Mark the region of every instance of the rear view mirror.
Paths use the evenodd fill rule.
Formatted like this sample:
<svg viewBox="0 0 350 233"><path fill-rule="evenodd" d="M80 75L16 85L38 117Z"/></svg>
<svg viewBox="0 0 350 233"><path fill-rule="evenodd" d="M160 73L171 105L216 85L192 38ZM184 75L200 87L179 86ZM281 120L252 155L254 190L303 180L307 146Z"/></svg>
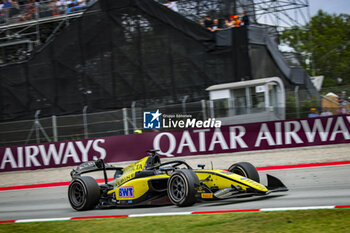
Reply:
<svg viewBox="0 0 350 233"><path fill-rule="evenodd" d="M103 159L97 159L99 160L95 161L95 166L96 164L97 168L102 169L104 168L104 163Z"/></svg>

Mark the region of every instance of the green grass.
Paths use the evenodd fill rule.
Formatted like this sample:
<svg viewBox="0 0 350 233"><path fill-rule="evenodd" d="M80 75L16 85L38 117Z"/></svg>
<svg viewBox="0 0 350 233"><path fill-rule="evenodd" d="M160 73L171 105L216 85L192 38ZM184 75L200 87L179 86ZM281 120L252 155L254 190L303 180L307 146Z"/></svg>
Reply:
<svg viewBox="0 0 350 233"><path fill-rule="evenodd" d="M105 232L128 232L133 233L140 232L144 233L151 232L165 232L167 233L174 232L178 233L183 232L243 232L305 232L333 232L337 233L344 232L350 232L350 209L332 209L330 210L315 210L293 211L267 212L241 213L213 214L174 216L150 217L122 218L87 220L80 220L49 222L33 223L20 223L0 224L0 232L85 232L92 232L96 233Z"/></svg>

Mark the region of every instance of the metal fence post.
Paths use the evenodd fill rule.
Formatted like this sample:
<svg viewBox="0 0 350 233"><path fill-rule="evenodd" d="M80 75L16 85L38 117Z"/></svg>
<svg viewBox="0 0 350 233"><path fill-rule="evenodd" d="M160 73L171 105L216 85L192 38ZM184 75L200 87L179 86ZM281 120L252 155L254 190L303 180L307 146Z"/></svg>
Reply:
<svg viewBox="0 0 350 233"><path fill-rule="evenodd" d="M57 126L57 118L54 114L52 117L52 123L53 137L53 141L56 142L58 141Z"/></svg>
<svg viewBox="0 0 350 233"><path fill-rule="evenodd" d="M124 129L124 134L127 135L129 134L128 124L127 109L128 108L123 108L122 111L123 111L123 115Z"/></svg>
<svg viewBox="0 0 350 233"><path fill-rule="evenodd" d="M88 106L84 106L83 111L83 120L84 134L84 138L87 139L88 137L88 133L87 118L87 114L86 116Z"/></svg>
<svg viewBox="0 0 350 233"><path fill-rule="evenodd" d="M37 110L35 114L35 118L34 123L35 127L36 139L36 143L39 144L40 142L40 135L39 120L39 115L41 111L42 110Z"/></svg>
<svg viewBox="0 0 350 233"><path fill-rule="evenodd" d="M207 118L207 111L206 104L206 100L201 100L201 104L202 110L203 120L205 121Z"/></svg>
<svg viewBox="0 0 350 233"><path fill-rule="evenodd" d="M186 102L189 96L188 95L184 96L184 97L182 101L182 110L184 115L186 115Z"/></svg>
<svg viewBox="0 0 350 233"><path fill-rule="evenodd" d="M209 100L210 117L213 118L214 118L214 104L212 100Z"/></svg>
<svg viewBox="0 0 350 233"><path fill-rule="evenodd" d="M39 117L41 110L37 110L35 113L34 122L26 140L25 143L26 144L28 143L31 137L33 132L35 131L36 135L36 143L39 144L40 142L40 131L41 131L47 141L50 142L50 139L44 129L40 123L39 118Z"/></svg>
<svg viewBox="0 0 350 233"><path fill-rule="evenodd" d="M294 90L295 100L296 108L297 118L300 118L300 110L299 95L299 86L296 86Z"/></svg>
<svg viewBox="0 0 350 233"><path fill-rule="evenodd" d="M137 126L136 115L135 105L136 107L136 101L133 101L131 106L132 114L133 129L136 130L137 130Z"/></svg>

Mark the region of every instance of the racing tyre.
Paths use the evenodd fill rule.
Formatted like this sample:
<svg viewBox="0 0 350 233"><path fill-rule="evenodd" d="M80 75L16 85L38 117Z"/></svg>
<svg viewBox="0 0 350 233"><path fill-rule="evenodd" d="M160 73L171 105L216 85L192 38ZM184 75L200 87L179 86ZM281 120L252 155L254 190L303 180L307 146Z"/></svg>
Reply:
<svg viewBox="0 0 350 233"><path fill-rule="evenodd" d="M233 164L229 167L228 171L242 176L246 177L259 183L260 182L260 178L256 168L255 167L255 166L248 162L241 162Z"/></svg>
<svg viewBox="0 0 350 233"><path fill-rule="evenodd" d="M197 176L192 170L182 169L174 172L170 177L167 184L167 190L168 196L171 202L176 205L181 207L193 205L196 201L196 197L195 197L197 192L195 188L199 186L199 180Z"/></svg>
<svg viewBox="0 0 350 233"><path fill-rule="evenodd" d="M83 176L72 180L68 188L68 195L69 201L73 209L78 210L78 211L87 210L93 209L97 204L100 198L100 189L95 179L91 177L87 176Z"/></svg>

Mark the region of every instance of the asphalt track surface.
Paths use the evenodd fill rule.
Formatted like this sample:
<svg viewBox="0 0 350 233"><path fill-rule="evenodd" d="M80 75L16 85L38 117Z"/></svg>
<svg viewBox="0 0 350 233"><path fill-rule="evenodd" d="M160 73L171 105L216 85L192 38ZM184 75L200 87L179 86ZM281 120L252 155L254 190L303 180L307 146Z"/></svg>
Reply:
<svg viewBox="0 0 350 233"><path fill-rule="evenodd" d="M289 192L277 193L265 196L223 200L217 201L201 202L189 207L182 208L172 205L157 207L122 208L106 209L98 209L80 212L73 210L70 206L67 196L67 186L60 187L40 188L3 191L0 192L0 220L56 218L69 217L94 216L119 215L140 214L165 213L174 213L200 211L234 210L247 209L273 208L315 206L346 205L350 205L350 165L337 165L335 166L329 166L260 171L261 183L266 184L266 173L273 175L281 179L289 189Z"/></svg>

